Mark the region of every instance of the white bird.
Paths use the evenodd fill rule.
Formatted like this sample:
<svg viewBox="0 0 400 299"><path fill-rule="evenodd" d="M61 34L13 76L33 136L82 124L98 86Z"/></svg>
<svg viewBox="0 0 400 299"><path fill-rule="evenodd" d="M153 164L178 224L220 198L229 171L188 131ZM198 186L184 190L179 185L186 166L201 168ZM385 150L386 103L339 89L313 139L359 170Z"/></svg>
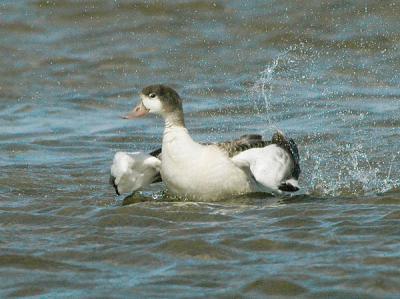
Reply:
<svg viewBox="0 0 400 299"><path fill-rule="evenodd" d="M124 153L116 153L112 169L112 182L118 193L135 191L145 187L155 181L159 181L159 173L170 194L194 200L214 201L230 196L256 192L264 192L279 194L283 191L294 192L299 190L298 179L300 174L299 157L297 146L293 140L285 137L280 131L274 134L271 141L264 141L260 135L245 135L235 141L211 144L202 144L194 141L185 126L181 99L177 92L168 86L160 85L152 85L143 89L140 95L141 100L138 106L124 118L129 119L137 118L150 113L163 116L165 122L162 149L149 154L137 153L131 156Z"/></svg>

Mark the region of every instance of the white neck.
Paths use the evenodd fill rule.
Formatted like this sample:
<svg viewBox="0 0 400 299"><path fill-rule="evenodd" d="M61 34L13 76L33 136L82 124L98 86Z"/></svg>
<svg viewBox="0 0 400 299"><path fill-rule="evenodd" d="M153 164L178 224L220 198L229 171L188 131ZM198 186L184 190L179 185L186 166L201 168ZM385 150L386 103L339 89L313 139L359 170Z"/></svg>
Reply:
<svg viewBox="0 0 400 299"><path fill-rule="evenodd" d="M172 122L167 119L165 119L165 127L164 132L163 143L165 142L169 142L174 141L177 137L181 137L185 136L185 140L189 137L191 139L188 131L186 127L180 125L176 125L176 123Z"/></svg>
<svg viewBox="0 0 400 299"><path fill-rule="evenodd" d="M162 144L162 165L170 165L169 167L172 169L177 169L183 165L189 160L193 158L194 150L193 152L193 147L196 147L196 143L193 140L189 134L188 130L183 126L178 125L172 121L166 118ZM176 165L180 165L179 167Z"/></svg>

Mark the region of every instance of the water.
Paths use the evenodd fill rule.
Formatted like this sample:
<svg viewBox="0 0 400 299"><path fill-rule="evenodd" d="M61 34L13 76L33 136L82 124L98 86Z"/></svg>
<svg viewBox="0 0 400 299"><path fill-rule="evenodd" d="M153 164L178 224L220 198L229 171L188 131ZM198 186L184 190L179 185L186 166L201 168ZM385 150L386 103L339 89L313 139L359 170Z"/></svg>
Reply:
<svg viewBox="0 0 400 299"><path fill-rule="evenodd" d="M400 292L400 163L399 14L399 4L394 1L363 1L350 2L290 1L218 1L211 3L192 1L144 2L116 1L1 1L0 6L0 231L0 297L241 297L286 296L326 298L396 298ZM183 98L187 124L195 140L210 141L228 140L246 133L260 132L267 137L279 128L297 140L302 160L301 192L296 196L277 198L258 194L214 203L167 202L162 194L163 185L154 185L135 198L152 200L124 206L108 184L109 167L115 151L149 151L159 146L163 127L160 119L150 118L129 122L118 119L136 104L138 91L152 83L167 83L177 89Z"/></svg>

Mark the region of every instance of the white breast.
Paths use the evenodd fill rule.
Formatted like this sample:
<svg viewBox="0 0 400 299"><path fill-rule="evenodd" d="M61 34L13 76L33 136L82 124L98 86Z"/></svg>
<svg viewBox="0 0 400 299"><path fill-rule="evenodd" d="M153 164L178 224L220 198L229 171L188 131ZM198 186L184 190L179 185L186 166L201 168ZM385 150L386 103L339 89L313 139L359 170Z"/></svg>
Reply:
<svg viewBox="0 0 400 299"><path fill-rule="evenodd" d="M249 179L245 172L234 164L228 156L215 146L208 146L199 144L193 141L185 128L170 128L165 130L163 141L161 173L163 179L169 191L174 194L191 198L203 200L216 200L222 197L232 194L242 194L250 191L250 184Z"/></svg>

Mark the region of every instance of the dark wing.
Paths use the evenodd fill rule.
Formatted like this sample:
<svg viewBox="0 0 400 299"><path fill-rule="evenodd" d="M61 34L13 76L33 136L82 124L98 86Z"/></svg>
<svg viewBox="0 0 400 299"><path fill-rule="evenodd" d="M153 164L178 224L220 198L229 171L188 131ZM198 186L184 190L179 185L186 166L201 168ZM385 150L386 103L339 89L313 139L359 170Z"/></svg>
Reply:
<svg viewBox="0 0 400 299"><path fill-rule="evenodd" d="M261 148L271 144L273 142L263 140L261 135L253 134L248 134L242 136L238 139L232 141L228 141L214 144L216 145L222 150L226 152L229 156L230 157L232 157L246 150L253 148Z"/></svg>
<svg viewBox="0 0 400 299"><path fill-rule="evenodd" d="M293 170L291 174L291 178L295 179L297 181L299 177L301 172L300 165L300 158L298 148L296 144L292 138L287 138L282 132L278 131L273 135L272 139L272 143L276 144L287 151L291 156L294 165ZM298 186L295 186L290 183L290 179L286 182L282 183L279 187L280 190L288 192L294 192L299 190Z"/></svg>
<svg viewBox="0 0 400 299"><path fill-rule="evenodd" d="M161 160L161 150L162 152L161 148L159 148L149 153L151 155Z"/></svg>
<svg viewBox="0 0 400 299"><path fill-rule="evenodd" d="M109 182L113 187L117 195L121 195L120 194L118 190L118 188L115 182L115 178L116 179L113 175L110 175L109 180Z"/></svg>
<svg viewBox="0 0 400 299"><path fill-rule="evenodd" d="M299 177L301 172L300 165L300 158L298 148L296 144L292 138L287 138L283 133L278 131L273 135L272 139L272 143L276 144L286 150L291 156L294 164L294 168L291 176L297 180Z"/></svg>
<svg viewBox="0 0 400 299"><path fill-rule="evenodd" d="M159 159L160 161L161 159L161 148L159 148L149 153L151 155ZM155 178L152 183L155 183L162 182L161 174L159 172L158 174Z"/></svg>

